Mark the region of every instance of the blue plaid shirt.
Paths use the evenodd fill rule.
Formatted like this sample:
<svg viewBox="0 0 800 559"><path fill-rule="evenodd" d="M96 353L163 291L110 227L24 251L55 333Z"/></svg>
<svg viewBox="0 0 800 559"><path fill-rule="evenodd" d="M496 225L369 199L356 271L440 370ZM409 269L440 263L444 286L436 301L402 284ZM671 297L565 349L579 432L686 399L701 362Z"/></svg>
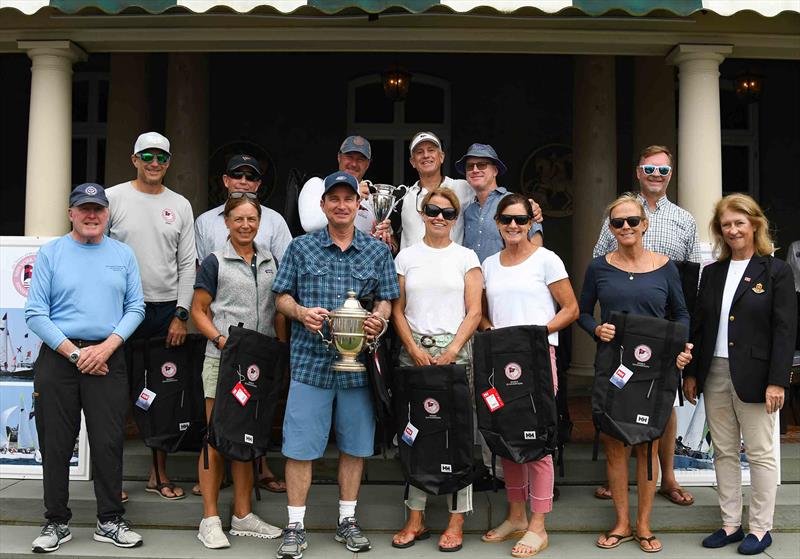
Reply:
<svg viewBox="0 0 800 559"><path fill-rule="evenodd" d="M464 221L464 231L463 246L476 252L481 263L487 258L503 250L504 246L500 232L494 219L499 201L509 193L504 187L498 187L490 192L485 202L481 206L476 199L463 211ZM534 223L529 233L529 238L538 232L543 234L542 224Z"/></svg>
<svg viewBox="0 0 800 559"><path fill-rule="evenodd" d="M334 244L326 228L295 238L290 244L283 258L272 287L275 293L288 293L303 307L321 307L333 312L346 300L348 291L355 291L358 298L373 296L375 301L398 299L399 295L399 285L393 260L388 246L356 229L352 244L344 251ZM323 388L350 388L367 386L368 379L365 373L333 372L331 366L336 354L336 350L325 345L317 333L309 332L301 322L292 321L291 344L291 378L296 381ZM329 338L328 328L324 325L323 332Z"/></svg>

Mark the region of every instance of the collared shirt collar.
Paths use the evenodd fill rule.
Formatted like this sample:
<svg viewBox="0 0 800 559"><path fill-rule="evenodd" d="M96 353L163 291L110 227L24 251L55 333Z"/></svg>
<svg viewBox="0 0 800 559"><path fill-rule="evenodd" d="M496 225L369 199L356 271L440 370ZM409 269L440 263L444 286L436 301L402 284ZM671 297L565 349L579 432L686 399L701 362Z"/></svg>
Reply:
<svg viewBox="0 0 800 559"><path fill-rule="evenodd" d="M657 200L655 210L651 211L657 211L663 208L665 205L670 203L666 194ZM644 207L650 213L649 207L648 200L639 192L637 196Z"/></svg>
<svg viewBox="0 0 800 559"><path fill-rule="evenodd" d="M272 259L271 253L256 242L254 240L254 248L256 256L256 261L257 265L264 261L268 261ZM242 258L236 251L232 244L230 237L227 238L223 251L223 257L227 259L231 259L238 260Z"/></svg>
<svg viewBox="0 0 800 559"><path fill-rule="evenodd" d="M508 193L507 189L501 186L497 186L496 188L491 191L487 197L487 200L492 196L500 195L501 197L506 195ZM477 193L472 201L480 203L479 202L478 198Z"/></svg>
<svg viewBox="0 0 800 559"><path fill-rule="evenodd" d="M353 226L354 228L354 237L348 249L352 247L356 250L360 251L363 249L364 243L369 239L366 235ZM326 226L320 230L321 244L323 247L327 248L335 244L330 236L328 226Z"/></svg>

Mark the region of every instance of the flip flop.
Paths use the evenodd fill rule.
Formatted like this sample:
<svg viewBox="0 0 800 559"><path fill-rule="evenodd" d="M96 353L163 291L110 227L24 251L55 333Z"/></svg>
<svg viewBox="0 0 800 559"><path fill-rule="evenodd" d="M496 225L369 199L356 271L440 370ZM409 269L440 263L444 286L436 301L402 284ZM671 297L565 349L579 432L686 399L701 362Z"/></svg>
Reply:
<svg viewBox="0 0 800 559"><path fill-rule="evenodd" d="M489 543L497 543L513 539L517 539L522 537L526 534L526 529L515 529L511 523L507 520L504 520L501 524L489 531L494 533L491 537L488 532L481 537L482 541Z"/></svg>
<svg viewBox="0 0 800 559"><path fill-rule="evenodd" d="M674 504L681 506L691 506L694 502L694 497L692 496L680 486L669 489L660 488L657 493ZM676 497L676 493L681 497L680 499Z"/></svg>
<svg viewBox="0 0 800 559"><path fill-rule="evenodd" d="M153 486L146 485L145 491L158 494L162 498L169 501L173 501L182 499L186 497L185 493L178 495L175 493L176 485L170 482L171 483L163 483ZM170 489L174 495L171 496L165 495L164 489Z"/></svg>
<svg viewBox="0 0 800 559"><path fill-rule="evenodd" d="M594 492L594 497L598 499L605 500L613 500L610 489L606 486L602 486L597 488Z"/></svg>
<svg viewBox="0 0 800 559"><path fill-rule="evenodd" d="M440 552L456 552L462 549L463 539L463 534L456 534L450 533L445 531L440 538L438 548ZM446 547L442 545L444 543L454 543L457 545Z"/></svg>
<svg viewBox="0 0 800 559"><path fill-rule="evenodd" d="M191 492L194 496L202 497L202 492L198 483L192 487Z"/></svg>
<svg viewBox="0 0 800 559"><path fill-rule="evenodd" d="M420 531L406 530L402 530L394 535L391 546L395 548L404 549L411 547L419 540L425 540L430 537L430 533L428 529L423 527ZM412 539L403 543L396 543L394 538L399 537L403 538L409 535L413 536Z"/></svg>
<svg viewBox="0 0 800 559"><path fill-rule="evenodd" d="M530 531L526 531L523 537L515 544L515 548L522 545L531 549L529 551L519 552L511 551L511 556L519 558L525 558L534 556L548 547L548 541L543 539L535 533Z"/></svg>
<svg viewBox="0 0 800 559"><path fill-rule="evenodd" d="M663 545L655 549L651 548L645 548L641 543L646 542L652 545L652 542L658 538L654 534L649 537L641 537L637 535L633 537L638 543L640 548L643 552L650 553L654 553L662 551Z"/></svg>
<svg viewBox="0 0 800 559"><path fill-rule="evenodd" d="M617 547L626 542L635 540L633 533L627 536L611 533L606 533L605 536L606 540L613 538L617 540L612 544L601 544L599 540L596 542L596 546L603 549L612 549Z"/></svg>
<svg viewBox="0 0 800 559"><path fill-rule="evenodd" d="M283 487L277 484L283 483L282 480L278 480L278 478L272 476L270 477L264 477L259 479L258 482L259 488L260 488L273 493L286 493L285 482Z"/></svg>

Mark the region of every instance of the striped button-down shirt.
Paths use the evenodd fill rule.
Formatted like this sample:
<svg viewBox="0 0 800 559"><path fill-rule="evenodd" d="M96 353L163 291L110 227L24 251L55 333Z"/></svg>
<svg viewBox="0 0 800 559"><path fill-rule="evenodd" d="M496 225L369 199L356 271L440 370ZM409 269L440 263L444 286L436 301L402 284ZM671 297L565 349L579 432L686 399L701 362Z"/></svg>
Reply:
<svg viewBox="0 0 800 559"><path fill-rule="evenodd" d="M648 219L648 228L643 237L643 244L646 249L666 255L672 260L679 262L685 261L700 262L700 250L695 219L689 212L669 201L665 195L657 201L655 210L650 209L646 200L642 195L638 194L639 199L643 205ZM605 217L598 241L593 250L593 257L604 255L617 249L617 241L609 227L609 218Z"/></svg>
<svg viewBox="0 0 800 559"><path fill-rule="evenodd" d="M376 301L398 299L399 287L395 267L388 246L356 229L354 238L347 250L342 251L331 239L327 226L320 230L295 238L290 244L285 254L272 288L277 293L288 293L303 307L321 307L331 311L338 309L346 299L348 291L355 291L358 298L372 297ZM367 386L368 380L365 373L335 373L330 369L337 352L325 344L317 333L312 333L301 323L293 320L292 325L290 356L292 380L323 388L350 388ZM324 326L323 333L329 338L328 327Z"/></svg>

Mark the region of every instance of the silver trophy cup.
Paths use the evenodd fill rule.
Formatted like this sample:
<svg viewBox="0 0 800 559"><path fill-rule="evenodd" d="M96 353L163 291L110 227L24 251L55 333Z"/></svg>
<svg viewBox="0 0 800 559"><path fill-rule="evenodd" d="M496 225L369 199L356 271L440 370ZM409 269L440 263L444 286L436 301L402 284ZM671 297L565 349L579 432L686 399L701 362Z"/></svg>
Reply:
<svg viewBox="0 0 800 559"><path fill-rule="evenodd" d="M407 186L403 185L395 186L387 184L370 184L371 196L370 196L377 222L380 223L389 217L400 201L409 191ZM397 191L403 191L398 196Z"/></svg>

